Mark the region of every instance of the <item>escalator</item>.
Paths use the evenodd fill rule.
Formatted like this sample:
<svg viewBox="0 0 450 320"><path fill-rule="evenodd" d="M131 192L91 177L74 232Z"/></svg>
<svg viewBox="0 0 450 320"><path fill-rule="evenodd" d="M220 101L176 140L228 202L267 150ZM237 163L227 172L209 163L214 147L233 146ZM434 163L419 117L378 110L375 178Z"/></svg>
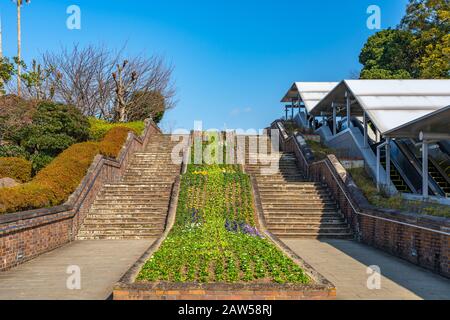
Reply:
<svg viewBox="0 0 450 320"><path fill-rule="evenodd" d="M450 197L450 157L445 146L447 141L441 142L429 145L429 155L428 162L430 183L435 195L446 197ZM403 139L398 141L398 144L403 146L406 150L405 152L409 152L417 163L417 166L422 167L422 155L421 144L411 139Z"/></svg>
<svg viewBox="0 0 450 320"><path fill-rule="evenodd" d="M416 143L410 139L402 139L398 140L392 140L390 144L391 150L391 181L400 193L413 193L418 194L422 193L422 159L421 144ZM429 147L434 150L429 152L429 194L437 196L449 197L450 193L450 157L448 151L450 148L450 143L444 142ZM358 119L352 119L352 126L358 128L364 136L364 128ZM381 163L386 169L386 158L384 147L381 151ZM369 139L369 143L376 154L378 144Z"/></svg>
<svg viewBox="0 0 450 320"><path fill-rule="evenodd" d="M399 192L404 193L422 194L422 144L410 139L400 139L396 140L391 140L390 146L391 152L391 170L390 174L392 182ZM428 164L429 168L429 188L428 193L433 196L450 197L450 141L442 141L430 145ZM351 126L358 129L364 136L364 125L356 118L351 119ZM386 141L383 139L379 144L369 138L368 142L376 156L378 146ZM338 124L338 131L342 131L348 128L347 121L344 117ZM386 153L385 148L381 148L381 162L384 168L386 168Z"/></svg>
<svg viewBox="0 0 450 320"><path fill-rule="evenodd" d="M398 152L391 144L391 156L390 175L391 181L400 193L417 193L417 186L414 186L408 178L404 171L400 166L400 164L396 160L395 154ZM382 148L380 151L380 161L384 169L386 170L386 149ZM380 142L382 143L372 145L372 148L375 154L376 154L378 146L384 142ZM417 182L417 176L411 178Z"/></svg>

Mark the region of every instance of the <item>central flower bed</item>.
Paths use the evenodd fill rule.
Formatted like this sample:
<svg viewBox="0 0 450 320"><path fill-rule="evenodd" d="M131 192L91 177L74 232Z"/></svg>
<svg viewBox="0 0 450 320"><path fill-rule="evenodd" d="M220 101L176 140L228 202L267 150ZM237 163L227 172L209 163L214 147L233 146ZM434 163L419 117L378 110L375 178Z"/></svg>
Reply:
<svg viewBox="0 0 450 320"><path fill-rule="evenodd" d="M255 224L252 191L249 177L241 171L240 166L220 165L189 165L187 173L182 177L176 220L172 230L157 252L145 263L136 280L138 282L212 283L249 283L308 284L310 280L303 270L258 231Z"/></svg>

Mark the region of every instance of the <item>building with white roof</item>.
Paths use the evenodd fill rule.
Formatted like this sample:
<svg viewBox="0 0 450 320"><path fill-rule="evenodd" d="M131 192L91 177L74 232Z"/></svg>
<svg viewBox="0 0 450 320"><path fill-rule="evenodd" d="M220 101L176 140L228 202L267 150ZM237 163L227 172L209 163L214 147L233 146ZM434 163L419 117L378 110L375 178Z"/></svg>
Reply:
<svg viewBox="0 0 450 320"><path fill-rule="evenodd" d="M440 171L446 181L445 188L439 185L429 173L428 161L420 161L428 158L428 150L431 143L450 139L450 80L345 80L339 83L317 83L299 82L294 84L281 102L297 103L305 108L305 114L310 117L318 117L329 120L322 122L323 128L315 128L333 148L353 148L363 155L379 185L384 184L391 186L391 165L395 167L397 173L405 178L405 187L413 193L420 193L426 198L431 191L434 195L449 196L450 177L447 173ZM411 158L416 156L419 160L412 164ZM422 176L418 172L418 163L420 163ZM422 181L420 187L417 182L419 177ZM416 154L421 148L422 156ZM412 141L400 141L407 138ZM408 144L413 148L408 151ZM385 153L385 161L381 159ZM385 162L385 169L381 165ZM308 119L307 126L311 125ZM417 141L421 141L419 147Z"/></svg>

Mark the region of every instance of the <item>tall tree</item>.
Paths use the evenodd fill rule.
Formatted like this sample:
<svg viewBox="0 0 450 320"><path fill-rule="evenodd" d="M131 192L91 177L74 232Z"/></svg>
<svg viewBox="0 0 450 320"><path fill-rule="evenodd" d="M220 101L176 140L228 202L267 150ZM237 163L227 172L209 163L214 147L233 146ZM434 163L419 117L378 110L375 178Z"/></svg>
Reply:
<svg viewBox="0 0 450 320"><path fill-rule="evenodd" d="M415 58L415 51L411 43L413 38L410 32L406 31L388 29L379 32L369 38L363 48L359 57L359 61L363 66L360 77L363 79L392 79L413 78L415 75L415 71L412 66Z"/></svg>
<svg viewBox="0 0 450 320"><path fill-rule="evenodd" d="M414 62L413 67L417 69L418 77L423 78L450 78L450 64L450 0L410 0L405 15L402 20L399 29L411 32L414 36L413 44L416 50L418 58Z"/></svg>
<svg viewBox="0 0 450 320"><path fill-rule="evenodd" d="M17 7L17 93L19 97L21 94L21 70L22 66L21 53L21 7L23 3L23 0L15 0L14 2L16 3ZM26 4L30 3L30 0L25 0Z"/></svg>
<svg viewBox="0 0 450 320"><path fill-rule="evenodd" d="M363 66L360 77L373 79L378 78L450 78L450 0L410 0L406 10L406 14L397 28L393 30L389 29L381 31L370 37L362 50L360 57L360 62Z"/></svg>

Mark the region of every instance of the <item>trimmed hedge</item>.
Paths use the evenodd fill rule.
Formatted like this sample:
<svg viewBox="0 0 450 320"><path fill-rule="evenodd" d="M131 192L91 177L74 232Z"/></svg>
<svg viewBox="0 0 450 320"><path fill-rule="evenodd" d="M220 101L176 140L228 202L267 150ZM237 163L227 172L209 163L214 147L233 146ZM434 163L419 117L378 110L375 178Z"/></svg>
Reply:
<svg viewBox="0 0 450 320"><path fill-rule="evenodd" d="M0 178L11 178L17 181L22 183L27 182L31 179L32 169L32 163L26 160L21 158L11 157L5 158L0 158Z"/></svg>
<svg viewBox="0 0 450 320"><path fill-rule="evenodd" d="M101 142L86 142L73 145L63 152L45 168L39 172L33 180L28 183L16 187L0 189L0 214L14 212L29 210L59 205L65 201L76 189L81 182L96 155L100 153L110 157L117 157L131 129L123 127L116 127L109 132Z"/></svg>
<svg viewBox="0 0 450 320"><path fill-rule="evenodd" d="M110 123L106 121L91 117L87 120L89 120L90 126L90 135L92 140L99 141L104 138L107 133L112 129L118 127L125 127L132 130L138 136L142 134L145 128L145 124L144 121L139 121L124 123Z"/></svg>

